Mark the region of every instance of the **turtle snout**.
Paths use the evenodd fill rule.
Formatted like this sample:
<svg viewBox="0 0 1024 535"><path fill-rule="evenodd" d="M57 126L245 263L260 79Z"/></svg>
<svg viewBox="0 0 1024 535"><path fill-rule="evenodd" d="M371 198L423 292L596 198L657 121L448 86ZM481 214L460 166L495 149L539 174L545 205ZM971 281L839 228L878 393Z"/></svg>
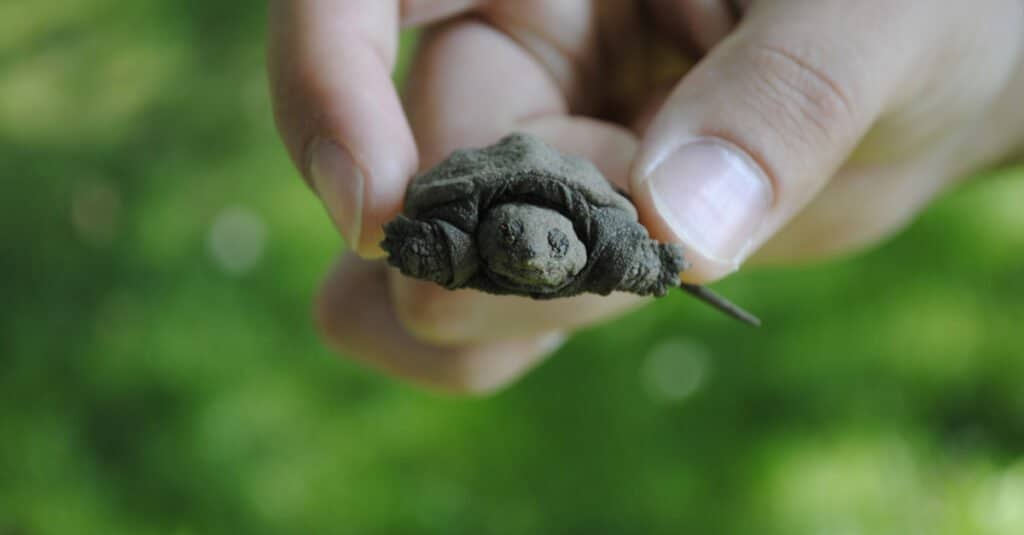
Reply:
<svg viewBox="0 0 1024 535"><path fill-rule="evenodd" d="M519 256L520 256L525 260L529 261L537 258L539 254L538 249L533 247L528 247L523 249L519 252Z"/></svg>
<svg viewBox="0 0 1024 535"><path fill-rule="evenodd" d="M558 212L549 208L519 203L509 203L493 207L484 217L478 230L477 239L478 248L487 271L498 284L524 290L533 293L548 293L557 291L581 272L586 263L586 248L576 235L571 221Z"/></svg>

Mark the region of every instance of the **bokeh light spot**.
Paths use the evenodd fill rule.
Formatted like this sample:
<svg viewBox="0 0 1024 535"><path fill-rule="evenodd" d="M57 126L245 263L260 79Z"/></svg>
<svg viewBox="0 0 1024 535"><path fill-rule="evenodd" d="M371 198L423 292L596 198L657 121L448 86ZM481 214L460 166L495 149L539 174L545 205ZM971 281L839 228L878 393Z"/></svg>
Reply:
<svg viewBox="0 0 1024 535"><path fill-rule="evenodd" d="M692 396L702 388L709 376L710 352L706 347L693 340L677 338L662 343L656 346L648 353L642 369L643 379L647 392L653 400L666 403L680 402Z"/></svg>
<svg viewBox="0 0 1024 535"><path fill-rule="evenodd" d="M263 258L266 239L266 227L262 217L250 209L239 206L231 206L222 210L216 217L209 233L208 246L211 255L219 266L228 274L243 275L253 270Z"/></svg>
<svg viewBox="0 0 1024 535"><path fill-rule="evenodd" d="M95 181L85 185L74 194L71 201L70 216L73 227L82 240L94 245L108 245L115 236L121 208L121 196L112 184L102 181Z"/></svg>
<svg viewBox="0 0 1024 535"><path fill-rule="evenodd" d="M1003 471L994 473L989 477L976 497L973 510L974 515L978 523L991 533L998 534L1012 534L1024 533L1024 459Z"/></svg>

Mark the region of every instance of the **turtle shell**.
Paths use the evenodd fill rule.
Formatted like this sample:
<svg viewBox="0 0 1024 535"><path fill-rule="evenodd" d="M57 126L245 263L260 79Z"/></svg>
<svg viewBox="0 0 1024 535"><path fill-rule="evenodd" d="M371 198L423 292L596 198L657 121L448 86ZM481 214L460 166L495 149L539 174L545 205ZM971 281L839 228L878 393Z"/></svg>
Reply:
<svg viewBox="0 0 1024 535"><path fill-rule="evenodd" d="M636 221L637 213L630 201L615 190L594 165L582 158L560 153L535 137L517 133L505 137L495 145L486 148L457 150L439 165L415 178L408 188L405 204L406 216L416 219L441 218L469 233L474 233L481 216L494 205L510 202L529 203L557 210L573 222L574 227L584 242L590 242L593 236L593 211L604 209L622 210Z"/></svg>

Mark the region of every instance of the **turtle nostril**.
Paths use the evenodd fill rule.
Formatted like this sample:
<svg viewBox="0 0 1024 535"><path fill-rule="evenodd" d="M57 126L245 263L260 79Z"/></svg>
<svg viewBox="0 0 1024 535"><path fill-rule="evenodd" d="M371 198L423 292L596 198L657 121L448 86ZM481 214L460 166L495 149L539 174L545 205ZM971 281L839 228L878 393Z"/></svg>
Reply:
<svg viewBox="0 0 1024 535"><path fill-rule="evenodd" d="M537 257L538 255L538 251L534 248L531 247L524 250L524 257L527 259L532 259Z"/></svg>

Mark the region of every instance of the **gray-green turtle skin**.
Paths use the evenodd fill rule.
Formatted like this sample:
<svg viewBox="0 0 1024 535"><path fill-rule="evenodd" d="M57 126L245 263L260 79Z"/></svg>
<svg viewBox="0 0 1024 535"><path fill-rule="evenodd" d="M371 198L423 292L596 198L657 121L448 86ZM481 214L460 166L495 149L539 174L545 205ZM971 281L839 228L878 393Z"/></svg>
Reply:
<svg viewBox="0 0 1024 535"><path fill-rule="evenodd" d="M458 150L436 167L414 178L407 191L404 213L386 225L382 247L389 253L388 262L408 276L431 281L450 289L471 288L494 294L515 294L544 300L586 293L608 294L614 291L660 296L679 283L679 273L687 268L680 245L656 243L638 221L637 212L629 200L615 190L591 163L579 157L562 154L532 136L513 133L489 148Z"/></svg>

